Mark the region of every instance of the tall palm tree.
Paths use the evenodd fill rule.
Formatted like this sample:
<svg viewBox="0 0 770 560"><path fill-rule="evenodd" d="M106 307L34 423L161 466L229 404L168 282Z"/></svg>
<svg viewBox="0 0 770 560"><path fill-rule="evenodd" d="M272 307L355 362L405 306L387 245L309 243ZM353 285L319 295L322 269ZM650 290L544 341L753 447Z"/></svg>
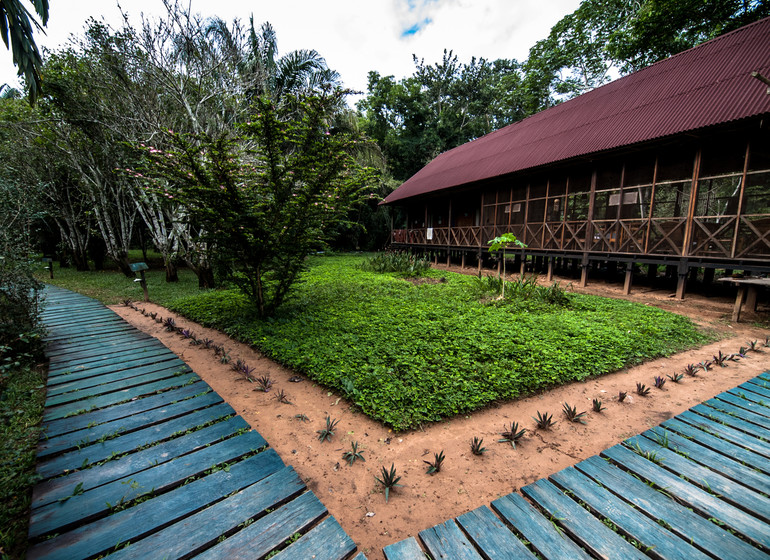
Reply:
<svg viewBox="0 0 770 560"><path fill-rule="evenodd" d="M33 25L42 32L42 26L32 17L30 13L20 0L0 0L0 36L7 48L12 51L13 62L18 68L19 75L24 75L30 91L30 101L33 105L37 99L41 86L39 73L42 62L40 54L33 37ZM49 5L48 0L32 0L35 10L40 17L43 26L47 25Z"/></svg>

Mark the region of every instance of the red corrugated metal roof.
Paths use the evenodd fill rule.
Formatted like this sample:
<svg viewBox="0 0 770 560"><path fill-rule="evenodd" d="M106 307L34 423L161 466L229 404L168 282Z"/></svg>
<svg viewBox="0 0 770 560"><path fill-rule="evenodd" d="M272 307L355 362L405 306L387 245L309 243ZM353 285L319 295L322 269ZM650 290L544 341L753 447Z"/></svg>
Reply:
<svg viewBox="0 0 770 560"><path fill-rule="evenodd" d="M387 197L383 203L389 203L514 172L525 170L571 158L621 147L770 112L770 96L765 85L751 76L751 72L770 73L770 18L766 18L688 50L570 100L439 155Z"/></svg>

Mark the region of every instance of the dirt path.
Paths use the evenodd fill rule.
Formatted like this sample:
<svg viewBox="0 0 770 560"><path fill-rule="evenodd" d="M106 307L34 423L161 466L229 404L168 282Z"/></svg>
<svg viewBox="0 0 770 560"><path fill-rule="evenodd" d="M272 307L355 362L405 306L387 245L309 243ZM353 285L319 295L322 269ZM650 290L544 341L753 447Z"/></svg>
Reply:
<svg viewBox="0 0 770 560"><path fill-rule="evenodd" d="M381 548L482 505L599 452L631 436L656 425L698 403L770 369L770 349L750 354L747 358L682 380L678 385L668 380L662 390L652 388L649 397L635 395L636 382L652 387L653 377L683 372L686 365L709 359L719 351L734 353L749 340L765 340L770 330L747 323L732 325L727 321L732 305L731 300L689 296L683 303L671 299L668 292L639 289L629 298L691 316L699 324L717 331L725 337L717 343L591 380L575 383L513 402L493 406L469 415L428 426L422 431L395 433L352 409L344 399L306 379L292 381L296 374L216 331L202 327L153 304L138 304L142 308L176 320L176 324L227 347L234 362L238 357L257 370L255 376L268 375L276 382L269 393L259 392L209 351L165 330L153 320L123 305L111 308L139 329L159 339L193 368L208 383L271 443L286 463L291 464L371 560L383 559ZM404 487L393 490L388 504L374 476L393 463ZM505 425L515 421L529 430L516 449L497 441ZM586 425L567 423L561 411L563 402L588 412ZM581 292L621 297L621 286L594 282ZM327 415L340 421L331 442L319 443L316 431L322 429ZM535 430L533 418L538 411L551 413L558 424L549 431ZM446 459L440 474L427 475L424 462L443 449ZM365 461L350 466L341 458L355 440L360 444ZM487 451L482 457L471 454L469 444L473 436L483 438ZM607 408L603 413L590 412L593 398L601 399ZM275 396L282 389L292 404L282 404ZM618 391L628 391L625 402L618 402ZM309 420L297 419L304 414Z"/></svg>

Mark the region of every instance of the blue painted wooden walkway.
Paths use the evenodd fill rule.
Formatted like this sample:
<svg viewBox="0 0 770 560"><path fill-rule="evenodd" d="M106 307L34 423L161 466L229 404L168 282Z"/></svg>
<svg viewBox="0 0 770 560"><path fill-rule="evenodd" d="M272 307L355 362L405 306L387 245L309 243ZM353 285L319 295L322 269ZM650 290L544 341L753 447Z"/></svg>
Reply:
<svg viewBox="0 0 770 560"><path fill-rule="evenodd" d="M43 318L48 331L47 346L50 367L37 470L41 480L33 490L28 557L74 560L110 554L110 558L260 558L272 553L277 560L310 558L340 560L352 557L357 547L323 505L259 434L253 430L209 386L158 341L134 329L113 312L88 297L50 286Z"/></svg>
<svg viewBox="0 0 770 560"><path fill-rule="evenodd" d="M384 548L387 560L424 560L426 551L432 559L472 560L529 559L641 559L702 560L713 559L737 560L770 559L770 371L599 454L530 485L475 510L419 533L419 540L413 537Z"/></svg>

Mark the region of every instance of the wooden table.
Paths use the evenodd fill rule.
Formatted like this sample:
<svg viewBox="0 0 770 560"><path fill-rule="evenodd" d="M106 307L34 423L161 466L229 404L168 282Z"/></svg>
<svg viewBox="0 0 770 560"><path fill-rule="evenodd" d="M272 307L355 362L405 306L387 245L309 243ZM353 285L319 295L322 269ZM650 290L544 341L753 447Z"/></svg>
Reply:
<svg viewBox="0 0 770 560"><path fill-rule="evenodd" d="M756 312L758 288L770 288L770 278L740 278L724 277L716 281L730 283L738 286L737 294L732 316L732 321L735 322L739 321L742 306L745 300L748 309Z"/></svg>

